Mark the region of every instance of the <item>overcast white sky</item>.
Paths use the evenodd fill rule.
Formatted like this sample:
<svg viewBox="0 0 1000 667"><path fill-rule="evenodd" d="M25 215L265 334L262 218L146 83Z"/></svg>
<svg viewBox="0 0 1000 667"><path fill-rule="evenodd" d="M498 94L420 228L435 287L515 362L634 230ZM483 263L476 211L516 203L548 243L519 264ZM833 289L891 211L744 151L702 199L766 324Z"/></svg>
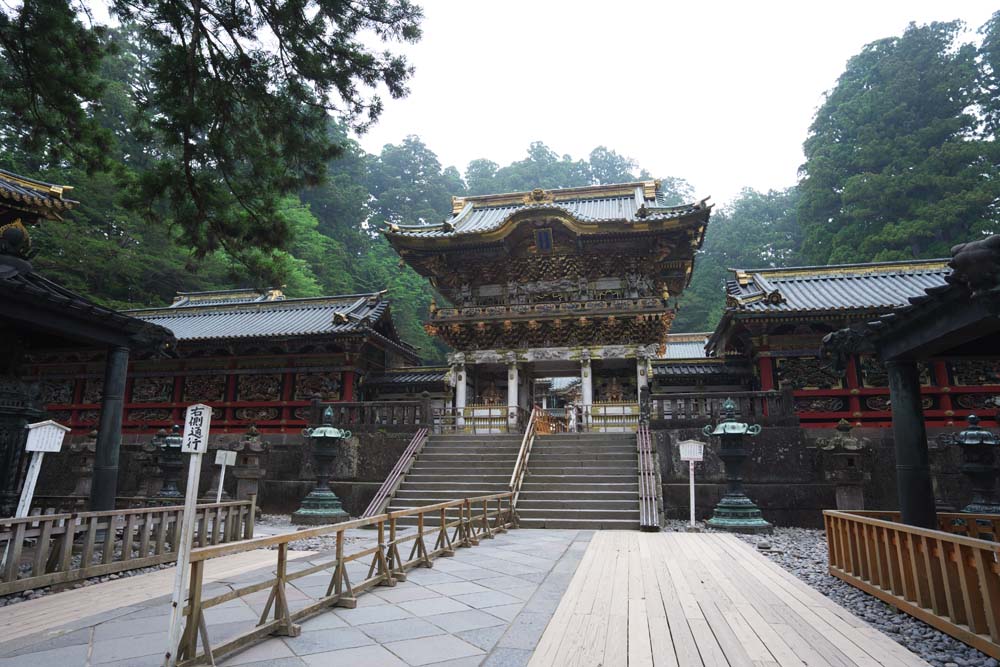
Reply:
<svg viewBox="0 0 1000 667"><path fill-rule="evenodd" d="M446 165L456 165L462 172L469 161L483 156L503 165L523 157L530 141L542 140L558 153L582 158L600 144L634 158L656 176L680 176L692 182L699 197L711 195L716 203L726 203L745 185L763 190L793 185L802 157L801 146L814 113L851 56L872 40L902 33L908 23L963 19L972 33L999 8L997 2L908 0L761 2L592 0L418 0L426 12L421 43L403 48L416 68L408 98L388 101L381 120L360 142L371 153L410 134L418 134Z"/></svg>

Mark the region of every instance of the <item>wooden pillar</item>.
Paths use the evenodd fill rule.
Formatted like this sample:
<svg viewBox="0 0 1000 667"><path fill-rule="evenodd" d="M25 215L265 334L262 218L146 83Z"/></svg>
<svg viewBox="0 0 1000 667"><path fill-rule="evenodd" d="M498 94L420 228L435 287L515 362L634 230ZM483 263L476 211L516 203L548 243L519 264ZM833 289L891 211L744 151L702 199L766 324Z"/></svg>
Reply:
<svg viewBox="0 0 1000 667"><path fill-rule="evenodd" d="M899 504L903 523L930 529L937 529L937 518L929 464L929 457L924 418L921 403L919 372L915 360L895 360L886 362L888 374L892 412L892 422L895 447Z"/></svg>
<svg viewBox="0 0 1000 667"><path fill-rule="evenodd" d="M90 511L114 510L117 492L118 463L121 441L124 395L128 367L129 349L125 347L113 347L108 350L105 367L101 408L90 501Z"/></svg>
<svg viewBox="0 0 1000 667"><path fill-rule="evenodd" d="M758 356L758 364L760 379L760 387L761 391L770 391L776 389L775 384L772 358L769 356ZM769 416L769 401L765 400L762 407L763 416Z"/></svg>
<svg viewBox="0 0 1000 667"><path fill-rule="evenodd" d="M849 409L853 418L860 418L861 412L860 385L858 371L858 357L855 355L851 355L848 360L846 372L847 386L851 393L849 399Z"/></svg>
<svg viewBox="0 0 1000 667"><path fill-rule="evenodd" d="M947 420L950 426L953 424L953 405L951 396L948 392L950 387L950 381L947 366L944 361L934 361L932 364L932 371L934 375L934 382L942 390L939 396L939 409L945 411Z"/></svg>
<svg viewBox="0 0 1000 667"><path fill-rule="evenodd" d="M341 397L342 401L350 402L354 400L354 390L355 372L351 370L343 371L343 383Z"/></svg>

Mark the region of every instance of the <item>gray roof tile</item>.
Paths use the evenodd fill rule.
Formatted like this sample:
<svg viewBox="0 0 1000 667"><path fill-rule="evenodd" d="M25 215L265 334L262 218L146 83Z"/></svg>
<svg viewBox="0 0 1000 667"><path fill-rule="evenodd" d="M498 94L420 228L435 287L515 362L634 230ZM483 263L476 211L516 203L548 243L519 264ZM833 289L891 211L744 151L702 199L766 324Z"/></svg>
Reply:
<svg viewBox="0 0 1000 667"><path fill-rule="evenodd" d="M926 289L945 284L945 278L950 272L946 260L926 260L922 261L894 262L818 267L805 267L753 270L734 270L734 277L726 281L727 309L737 313L788 313L809 311L886 310L907 304L910 298L923 294Z"/></svg>

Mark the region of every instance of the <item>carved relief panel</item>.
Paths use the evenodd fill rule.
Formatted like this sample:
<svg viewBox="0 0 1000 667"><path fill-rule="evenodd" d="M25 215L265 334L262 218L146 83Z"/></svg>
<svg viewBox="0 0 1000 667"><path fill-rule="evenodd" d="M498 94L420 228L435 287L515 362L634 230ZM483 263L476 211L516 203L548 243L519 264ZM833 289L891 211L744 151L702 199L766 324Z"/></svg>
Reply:
<svg viewBox="0 0 1000 667"><path fill-rule="evenodd" d="M953 380L956 385L970 386L993 385L1000 385L1000 361L990 360L971 360L967 361L957 361L951 362Z"/></svg>
<svg viewBox="0 0 1000 667"><path fill-rule="evenodd" d="M86 404L93 404L100 403L103 390L103 378L88 378L85 382L82 398L82 402Z"/></svg>
<svg viewBox="0 0 1000 667"><path fill-rule="evenodd" d="M44 380L40 382L41 402L46 405L53 404L69 404L73 402L73 397L74 381L69 379L61 380Z"/></svg>
<svg viewBox="0 0 1000 667"><path fill-rule="evenodd" d="M219 375L203 375L187 376L184 381L183 395L184 401L199 402L224 401L227 375L217 374Z"/></svg>
<svg viewBox="0 0 1000 667"><path fill-rule="evenodd" d="M132 403L158 403L171 401L173 393L174 378L161 376L159 377L145 377L135 378L132 385Z"/></svg>
<svg viewBox="0 0 1000 667"><path fill-rule="evenodd" d="M238 375L238 401L277 401L281 399L282 378L280 374L261 375L256 374L252 375Z"/></svg>
<svg viewBox="0 0 1000 667"><path fill-rule="evenodd" d="M838 389L842 387L841 378L825 365L823 361L815 357L789 357L777 359L777 375L780 387L790 387L794 389Z"/></svg>
<svg viewBox="0 0 1000 667"><path fill-rule="evenodd" d="M341 372L326 372L324 373L299 373L295 375L295 391L294 396L295 400L311 400L316 397L323 401L338 401L341 397Z"/></svg>

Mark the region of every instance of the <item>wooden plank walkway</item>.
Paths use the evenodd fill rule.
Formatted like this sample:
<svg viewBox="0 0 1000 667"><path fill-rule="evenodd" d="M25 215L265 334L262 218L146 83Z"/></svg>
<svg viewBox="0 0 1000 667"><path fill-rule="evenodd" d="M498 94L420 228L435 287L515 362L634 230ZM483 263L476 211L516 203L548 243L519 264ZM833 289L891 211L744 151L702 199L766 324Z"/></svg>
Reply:
<svg viewBox="0 0 1000 667"><path fill-rule="evenodd" d="M177 567L171 567L154 572L128 577L58 593L0 608L0 634L6 642L39 632L54 630L70 622L123 608L171 593ZM225 580L261 568L274 566L275 552L266 550L237 554L210 561L206 569L206 582ZM314 553L310 551L289 551L289 559L306 557Z"/></svg>
<svg viewBox="0 0 1000 667"><path fill-rule="evenodd" d="M827 667L928 666L924 661L756 552L752 547L730 534L597 532L532 657L529 666L663 666L676 667L707 666L750 667L803 665Z"/></svg>

